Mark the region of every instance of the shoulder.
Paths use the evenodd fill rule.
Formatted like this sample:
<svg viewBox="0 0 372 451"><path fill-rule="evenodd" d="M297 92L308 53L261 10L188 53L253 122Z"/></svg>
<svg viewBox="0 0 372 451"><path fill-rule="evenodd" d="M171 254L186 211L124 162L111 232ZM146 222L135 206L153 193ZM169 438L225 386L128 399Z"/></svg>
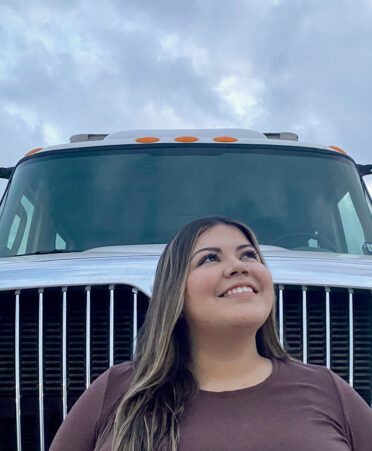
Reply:
<svg viewBox="0 0 372 451"><path fill-rule="evenodd" d="M93 384L99 384L102 392L103 390L103 401L100 419L101 420L105 421L115 408L127 391L129 387L133 370L133 361L127 361L113 366L107 370L100 376L96 380Z"/></svg>
<svg viewBox="0 0 372 451"><path fill-rule="evenodd" d="M50 451L57 451L69 449L77 449L83 451L87 451L93 449L101 419L104 419L107 414L113 407L117 398L120 399L129 385L130 376L132 372L132 362L128 362L115 366L107 370L95 380L81 396L73 406L58 431L51 446Z"/></svg>
<svg viewBox="0 0 372 451"><path fill-rule="evenodd" d="M82 396L88 396L93 397L100 395L103 399L103 403L106 403L114 394L122 391L124 392L128 387L133 368L133 364L130 360L123 363L115 365L105 371L92 382L90 386Z"/></svg>
<svg viewBox="0 0 372 451"><path fill-rule="evenodd" d="M292 406L295 405L297 411L310 411L312 418L322 418L319 424L331 423L347 441L352 451L366 451L371 449L372 437L372 410L357 392L344 380L328 368L321 366L308 364L288 359L279 362L279 370L275 382L275 393L289 400Z"/></svg>
<svg viewBox="0 0 372 451"><path fill-rule="evenodd" d="M106 370L98 379L97 377L97 381L102 378L102 379L106 379L106 382L110 381L111 382L116 382L120 383L120 382L125 380L129 380L131 375L133 371L133 361L127 361L122 363L115 365Z"/></svg>
<svg viewBox="0 0 372 451"><path fill-rule="evenodd" d="M305 378L318 377L322 378L324 377L329 378L328 369L323 366L304 363L298 360L287 358L279 361L280 372L287 377L296 377L300 376Z"/></svg>
<svg viewBox="0 0 372 451"><path fill-rule="evenodd" d="M344 431L352 450L359 451L370 450L372 439L372 410L359 394L344 380L332 371L324 367L310 365L296 364L295 367L304 366L301 371L314 375L314 382L318 387L320 383L326 384L321 387L323 399L328 401L328 408L331 408L331 413L338 411L340 420L343 426Z"/></svg>
<svg viewBox="0 0 372 451"><path fill-rule="evenodd" d="M370 420L372 417L372 410L358 393L342 378L326 367L317 365L307 364L298 361L290 360L280 361L280 380L285 381L293 386L307 391L311 391L317 402L328 404L329 409L331 407L333 411L338 411L347 425L350 418L358 413L364 413Z"/></svg>
<svg viewBox="0 0 372 451"><path fill-rule="evenodd" d="M327 410L330 408L335 412L337 412L340 418L342 417L342 405L341 401L335 380L344 387L347 383L333 373L332 371L325 367L311 364L305 364L299 361L289 359L279 362L279 374L277 380L280 388L295 395L302 395L303 401L311 397L311 402Z"/></svg>
<svg viewBox="0 0 372 451"><path fill-rule="evenodd" d="M290 379L306 381L310 381L315 385L319 384L336 394L340 399L341 402L345 396L349 396L350 394L354 394L358 396L356 391L342 378L331 370L324 366L311 364L306 364L299 361L289 359L280 362L280 371L285 378Z"/></svg>
<svg viewBox="0 0 372 451"><path fill-rule="evenodd" d="M310 364L306 364L296 360L287 359L280 362L280 370L283 376L290 379L299 379L313 381L313 383L320 383L325 384L328 386L334 386L334 379L335 377L340 380L346 384L342 379L326 367L325 366Z"/></svg>

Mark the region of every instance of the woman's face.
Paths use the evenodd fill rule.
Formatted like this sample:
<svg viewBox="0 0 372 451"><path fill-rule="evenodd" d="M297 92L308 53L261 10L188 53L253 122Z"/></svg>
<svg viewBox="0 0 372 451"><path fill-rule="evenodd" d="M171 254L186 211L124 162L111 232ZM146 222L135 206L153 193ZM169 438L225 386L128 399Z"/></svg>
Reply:
<svg viewBox="0 0 372 451"><path fill-rule="evenodd" d="M261 262L257 252L243 233L238 229L232 226L221 224L206 230L197 240L191 255L189 273L186 286L184 309L184 316L187 322L191 333L197 329L212 330L236 327L242 327L249 328L254 334L263 325L271 311L273 303L273 284L270 272Z"/></svg>

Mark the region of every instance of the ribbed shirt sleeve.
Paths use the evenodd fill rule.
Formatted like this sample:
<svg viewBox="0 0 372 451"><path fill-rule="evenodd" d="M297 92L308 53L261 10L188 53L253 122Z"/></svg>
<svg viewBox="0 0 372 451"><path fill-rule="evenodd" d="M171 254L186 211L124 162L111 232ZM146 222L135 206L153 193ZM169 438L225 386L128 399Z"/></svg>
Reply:
<svg viewBox="0 0 372 451"><path fill-rule="evenodd" d="M49 451L92 451L95 445L98 421L103 406L110 373L110 370L107 370L93 382L90 386L81 396L74 405L59 429L53 441Z"/></svg>
<svg viewBox="0 0 372 451"><path fill-rule="evenodd" d="M372 451L372 410L353 388L337 375L330 371L331 376L336 387L341 404L344 419L345 431L348 437L352 451Z"/></svg>

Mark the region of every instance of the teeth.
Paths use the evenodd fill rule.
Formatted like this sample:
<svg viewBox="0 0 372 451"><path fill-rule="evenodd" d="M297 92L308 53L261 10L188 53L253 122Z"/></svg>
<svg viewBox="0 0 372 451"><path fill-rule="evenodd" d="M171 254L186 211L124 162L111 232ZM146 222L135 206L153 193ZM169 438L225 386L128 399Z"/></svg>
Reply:
<svg viewBox="0 0 372 451"><path fill-rule="evenodd" d="M224 295L224 296L228 296L232 294L240 293L245 292L253 292L253 291L252 287L246 286L241 286L243 287L238 287L228 290Z"/></svg>

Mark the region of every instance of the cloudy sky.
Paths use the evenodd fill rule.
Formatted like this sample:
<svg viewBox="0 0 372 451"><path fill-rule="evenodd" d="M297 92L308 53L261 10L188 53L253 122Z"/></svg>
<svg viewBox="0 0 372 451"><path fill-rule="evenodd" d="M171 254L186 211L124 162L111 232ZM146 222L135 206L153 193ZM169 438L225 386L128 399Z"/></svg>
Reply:
<svg viewBox="0 0 372 451"><path fill-rule="evenodd" d="M372 163L372 0L108 0L101 2L78 0L54 0L48 1L0 0L0 127L2 140L0 150L0 166L13 166L29 149L66 142L75 133L107 133L123 129L144 128L202 128L229 127L250 128L262 131L295 131L303 141L343 147L358 163ZM372 193L372 175L368 181Z"/></svg>

